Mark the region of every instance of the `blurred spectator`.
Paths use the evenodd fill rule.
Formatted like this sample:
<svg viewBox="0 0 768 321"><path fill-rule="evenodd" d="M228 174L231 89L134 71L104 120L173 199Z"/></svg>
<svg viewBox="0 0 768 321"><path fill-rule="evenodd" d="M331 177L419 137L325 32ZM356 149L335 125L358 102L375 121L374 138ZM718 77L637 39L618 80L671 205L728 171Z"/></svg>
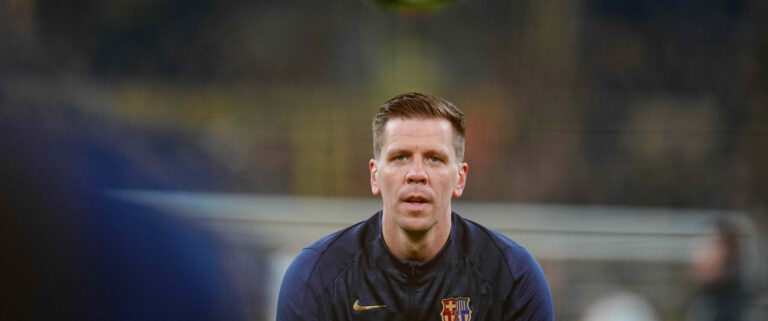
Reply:
<svg viewBox="0 0 768 321"><path fill-rule="evenodd" d="M694 254L691 269L691 275L699 288L686 312L685 321L737 321L744 320L744 308L747 297L742 280L740 257L741 248L740 234L736 226L731 222L723 219L716 222L712 233L706 237Z"/></svg>

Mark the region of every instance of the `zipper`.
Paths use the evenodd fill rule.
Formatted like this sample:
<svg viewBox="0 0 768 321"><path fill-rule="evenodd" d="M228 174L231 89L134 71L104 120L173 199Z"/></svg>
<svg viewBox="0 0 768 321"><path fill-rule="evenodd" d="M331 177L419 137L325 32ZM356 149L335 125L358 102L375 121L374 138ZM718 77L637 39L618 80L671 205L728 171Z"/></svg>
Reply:
<svg viewBox="0 0 768 321"><path fill-rule="evenodd" d="M408 314L410 315L409 319L413 320L415 317L414 299L415 291L415 286L416 270L416 266L411 264L410 268L410 272L408 277L409 291L409 308L412 312Z"/></svg>

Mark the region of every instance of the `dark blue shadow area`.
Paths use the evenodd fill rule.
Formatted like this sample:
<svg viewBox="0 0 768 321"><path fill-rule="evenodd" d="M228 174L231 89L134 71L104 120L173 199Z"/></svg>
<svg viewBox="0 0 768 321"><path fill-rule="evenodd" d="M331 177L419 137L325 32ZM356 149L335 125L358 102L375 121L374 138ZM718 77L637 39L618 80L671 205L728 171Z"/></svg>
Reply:
<svg viewBox="0 0 768 321"><path fill-rule="evenodd" d="M28 320L234 320L243 318L238 312L243 303L224 264L225 247L212 233L188 220L106 198L104 192L106 188L117 186L128 177L136 179L132 184L141 185L142 173L128 162L96 144L67 141L24 122L0 118L0 202L2 246L2 319Z"/></svg>

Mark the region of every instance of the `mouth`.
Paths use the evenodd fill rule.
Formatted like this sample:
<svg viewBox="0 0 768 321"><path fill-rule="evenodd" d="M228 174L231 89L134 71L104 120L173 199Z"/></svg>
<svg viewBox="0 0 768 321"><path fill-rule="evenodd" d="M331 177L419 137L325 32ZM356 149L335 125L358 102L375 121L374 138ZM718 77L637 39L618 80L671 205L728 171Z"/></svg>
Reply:
<svg viewBox="0 0 768 321"><path fill-rule="evenodd" d="M409 209L414 210L420 210L427 206L430 202L430 200L422 196L418 195L411 195L403 199L403 200L407 205Z"/></svg>

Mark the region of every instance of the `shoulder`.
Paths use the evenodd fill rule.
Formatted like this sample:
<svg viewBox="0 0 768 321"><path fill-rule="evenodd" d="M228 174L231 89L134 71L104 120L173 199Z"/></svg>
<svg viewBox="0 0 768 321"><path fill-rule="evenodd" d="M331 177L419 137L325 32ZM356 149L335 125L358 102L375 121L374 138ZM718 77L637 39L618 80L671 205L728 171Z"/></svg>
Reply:
<svg viewBox="0 0 768 321"><path fill-rule="evenodd" d="M307 301L308 296L317 295L323 288L329 282L351 263L357 253L363 250L364 246L375 227L371 226L378 218L378 214L369 219L323 237L303 249L289 266L284 275L278 299L278 313L279 319L295 319L287 316L296 316L313 309L305 304L312 304L311 300Z"/></svg>
<svg viewBox="0 0 768 321"><path fill-rule="evenodd" d="M460 236L460 241L466 254L472 259L478 261L500 261L507 269L510 274L515 275L522 273L533 266L538 268L538 264L532 255L526 248L504 235L475 222L456 215L457 219L455 222L461 231Z"/></svg>
<svg viewBox="0 0 768 321"><path fill-rule="evenodd" d="M514 241L508 237L498 232L486 228L492 241L502 254L512 275L517 278L526 273L534 272L541 269L538 263L531 253L523 246Z"/></svg>
<svg viewBox="0 0 768 321"><path fill-rule="evenodd" d="M505 284L509 290L516 284L532 281L537 284L532 290L548 290L545 277L539 263L527 249L505 235L470 220L464 219L457 215L457 223L462 231L461 244L465 256L479 267L481 273L500 284Z"/></svg>
<svg viewBox="0 0 768 321"><path fill-rule="evenodd" d="M291 264L284 278L292 277L306 282L310 280L318 280L335 274L349 264L356 254L361 251L364 247L370 227L371 218L323 237L304 248Z"/></svg>
<svg viewBox="0 0 768 321"><path fill-rule="evenodd" d="M528 250L508 237L472 221L461 218L460 223L464 232L465 253L479 268L480 272L500 287L505 301L510 309L509 313L514 316L514 320L553 320L553 311L550 291L544 273L537 261Z"/></svg>

